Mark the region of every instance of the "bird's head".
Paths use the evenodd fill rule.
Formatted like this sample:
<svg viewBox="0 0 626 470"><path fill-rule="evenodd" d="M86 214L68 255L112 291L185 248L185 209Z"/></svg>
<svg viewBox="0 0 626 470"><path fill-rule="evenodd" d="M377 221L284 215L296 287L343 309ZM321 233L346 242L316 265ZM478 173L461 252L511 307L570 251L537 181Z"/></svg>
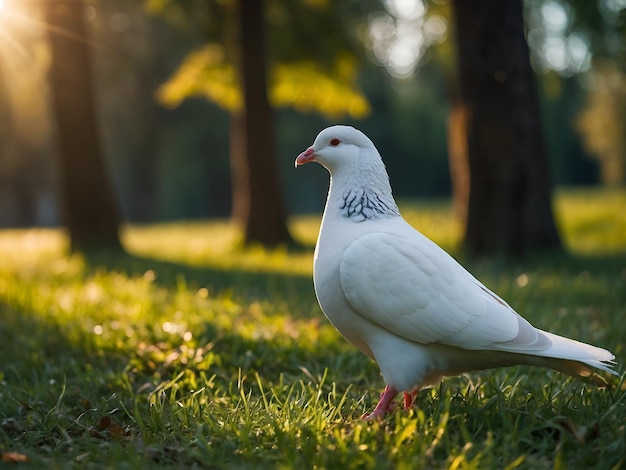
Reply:
<svg viewBox="0 0 626 470"><path fill-rule="evenodd" d="M295 161L296 167L314 161L325 167L331 173L331 181L326 210L337 210L342 216L357 222L388 217L400 216L399 210L393 198L388 176L381 157L371 140L360 131L352 127L337 125L325 129L318 134L312 146L300 154Z"/></svg>
<svg viewBox="0 0 626 470"><path fill-rule="evenodd" d="M331 174L340 169L375 167L381 166L382 162L379 154L371 140L360 131L350 126L336 125L325 129L320 132L312 145L299 155L295 161L296 167L311 162L317 162L329 170Z"/></svg>

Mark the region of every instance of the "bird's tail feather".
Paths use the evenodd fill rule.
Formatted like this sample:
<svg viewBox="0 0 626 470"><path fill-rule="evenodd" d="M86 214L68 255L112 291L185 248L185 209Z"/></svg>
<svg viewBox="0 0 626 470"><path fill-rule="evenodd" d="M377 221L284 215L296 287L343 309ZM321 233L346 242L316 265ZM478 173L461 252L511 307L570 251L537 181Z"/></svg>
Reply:
<svg viewBox="0 0 626 470"><path fill-rule="evenodd" d="M576 377L581 378L599 387L609 387L609 383L606 377L591 368L598 368L613 375L620 375L605 363L591 364L571 360L537 357L535 358L541 360L536 363L545 367L549 367L560 372Z"/></svg>
<svg viewBox="0 0 626 470"><path fill-rule="evenodd" d="M585 378L596 385L606 387L608 384L607 379L592 369L598 369L613 375L620 376L613 368L615 356L610 352L604 349L547 332L540 331L549 338L552 343L552 347L540 352L535 352L537 365L543 365L568 374L573 376ZM536 362L531 359L530 362Z"/></svg>

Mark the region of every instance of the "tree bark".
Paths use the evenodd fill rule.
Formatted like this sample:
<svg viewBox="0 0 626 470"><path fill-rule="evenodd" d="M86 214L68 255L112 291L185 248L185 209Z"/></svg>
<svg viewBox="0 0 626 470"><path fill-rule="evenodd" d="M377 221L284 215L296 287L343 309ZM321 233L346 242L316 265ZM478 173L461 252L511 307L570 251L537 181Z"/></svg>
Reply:
<svg viewBox="0 0 626 470"><path fill-rule="evenodd" d="M240 0L238 7L238 34L240 49L239 69L244 101L243 109L231 117L231 167L233 183L233 218L243 226L245 243L260 243L266 245L274 245L292 242L286 224L286 216L283 203L276 159L273 119L267 96L264 9L262 0Z"/></svg>
<svg viewBox="0 0 626 470"><path fill-rule="evenodd" d="M453 168L469 168L469 190L462 188L468 177L461 172L453 183L455 191L466 208L460 212L466 213L464 247L469 253L477 255L501 254L518 256L533 250L558 248L560 244L551 209L551 183L541 124L539 99L535 77L530 65L528 48L525 38L521 0L452 0L455 21L460 101L456 104L449 135Z"/></svg>
<svg viewBox="0 0 626 470"><path fill-rule="evenodd" d="M56 122L56 127L61 166L61 197L64 223L69 231L72 251L95 249L121 249L118 232L118 222L113 195L101 149L101 144L96 117L96 111L88 36L85 21L85 6L83 0L51 1L44 1L44 13L49 32L49 41L51 52L51 62L49 74L53 117Z"/></svg>
<svg viewBox="0 0 626 470"><path fill-rule="evenodd" d="M10 94L7 81L5 77L5 71L0 63L0 159L1 163L0 168L0 227L8 227L21 226L25 216L17 207L20 195L16 194L16 177L19 173L19 164L20 160L15 138L15 127L13 106L10 101ZM31 219L30 224L35 221Z"/></svg>

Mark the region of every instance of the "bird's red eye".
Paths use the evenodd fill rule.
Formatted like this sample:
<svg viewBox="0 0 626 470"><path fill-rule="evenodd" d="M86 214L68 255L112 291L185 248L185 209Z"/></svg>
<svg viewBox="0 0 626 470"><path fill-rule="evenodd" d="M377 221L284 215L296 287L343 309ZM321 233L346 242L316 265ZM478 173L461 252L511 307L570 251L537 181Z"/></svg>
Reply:
<svg viewBox="0 0 626 470"><path fill-rule="evenodd" d="M330 140L330 145L333 146L338 146L340 144L340 140L338 138L334 138Z"/></svg>

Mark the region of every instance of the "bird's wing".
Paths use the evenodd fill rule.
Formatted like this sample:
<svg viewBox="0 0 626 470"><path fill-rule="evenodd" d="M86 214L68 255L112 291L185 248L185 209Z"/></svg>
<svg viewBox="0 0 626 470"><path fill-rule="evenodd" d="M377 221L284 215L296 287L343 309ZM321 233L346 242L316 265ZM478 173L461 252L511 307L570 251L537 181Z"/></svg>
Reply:
<svg viewBox="0 0 626 470"><path fill-rule="evenodd" d="M360 315L401 337L420 343L440 343L474 350L489 349L530 353L547 349L551 343L549 339L520 316L501 299L486 288L444 251L418 232L413 232L408 236L399 236L386 233L371 233L360 237L345 250L340 263L340 282L347 300Z"/></svg>

